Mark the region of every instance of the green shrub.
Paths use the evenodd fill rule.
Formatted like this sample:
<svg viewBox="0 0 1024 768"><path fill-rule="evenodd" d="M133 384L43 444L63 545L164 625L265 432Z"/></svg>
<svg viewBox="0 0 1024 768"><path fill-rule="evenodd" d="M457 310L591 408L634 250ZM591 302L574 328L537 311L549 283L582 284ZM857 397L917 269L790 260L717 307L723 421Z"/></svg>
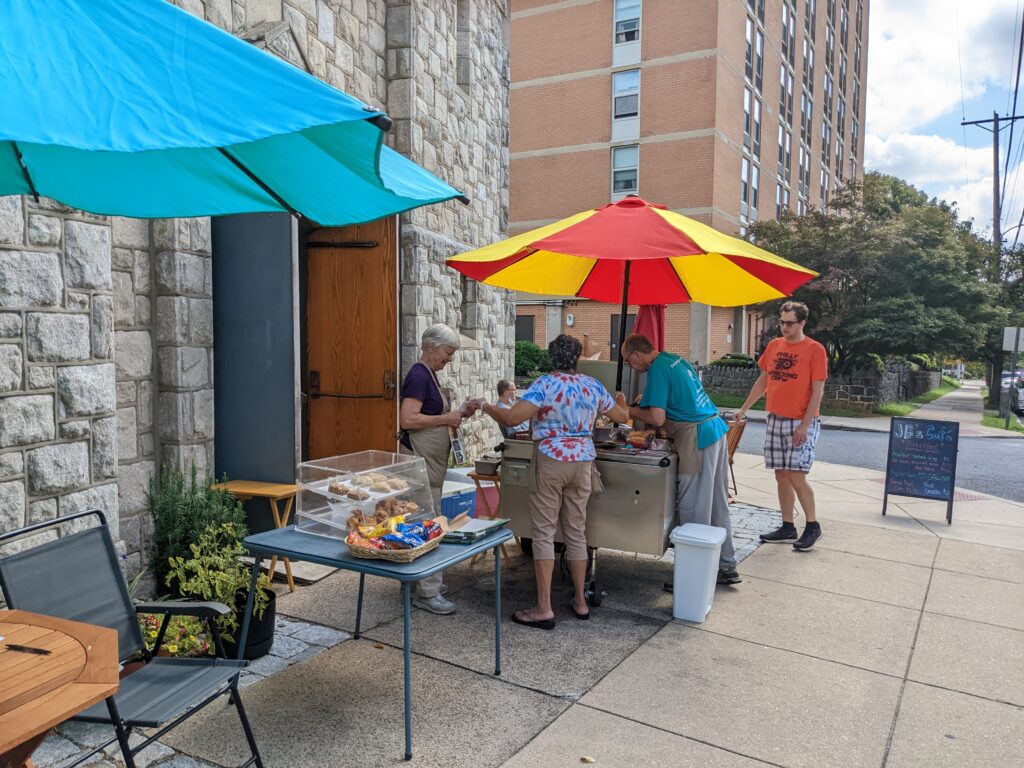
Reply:
<svg viewBox="0 0 1024 768"><path fill-rule="evenodd" d="M984 362L977 361L965 362L964 377L972 379L984 379L986 370Z"/></svg>
<svg viewBox="0 0 1024 768"><path fill-rule="evenodd" d="M152 568L158 584L165 583L169 569L168 562L173 557L190 557L191 547L209 527L229 523L244 527L245 517L242 505L229 491L213 489L213 477L199 477L194 465L187 481L182 471L172 467L165 468L158 483L155 476L151 477L147 497L147 507L153 517L154 528L151 555Z"/></svg>
<svg viewBox="0 0 1024 768"><path fill-rule="evenodd" d="M232 522L223 522L208 526L190 546L186 555L169 558L170 569L164 582L183 598L221 602L231 610L217 619L218 627L223 635L232 636L239 627L238 606L240 599L248 594L252 571L241 559L246 551L241 541L246 533L245 525ZM267 574L259 573L254 601L254 616L261 619L270 599L271 583Z"/></svg>
<svg viewBox="0 0 1024 768"><path fill-rule="evenodd" d="M546 350L543 350L533 343L526 341L517 341L515 348L515 376L528 376L535 372L548 372L552 370L551 360Z"/></svg>
<svg viewBox="0 0 1024 768"><path fill-rule="evenodd" d="M712 366L726 367L747 368L755 367L756 363L752 357L737 353L733 353L708 363Z"/></svg>
<svg viewBox="0 0 1024 768"><path fill-rule="evenodd" d="M909 361L914 365L918 366L918 370L933 371L939 369L935 358L925 353L918 353L909 356Z"/></svg>
<svg viewBox="0 0 1024 768"><path fill-rule="evenodd" d="M907 362L904 358L898 361L891 359L883 360L882 357L874 353L866 352L858 352L850 356L846 361L844 367L843 372L847 372L852 370L873 371L881 375L885 373L887 369L886 362Z"/></svg>

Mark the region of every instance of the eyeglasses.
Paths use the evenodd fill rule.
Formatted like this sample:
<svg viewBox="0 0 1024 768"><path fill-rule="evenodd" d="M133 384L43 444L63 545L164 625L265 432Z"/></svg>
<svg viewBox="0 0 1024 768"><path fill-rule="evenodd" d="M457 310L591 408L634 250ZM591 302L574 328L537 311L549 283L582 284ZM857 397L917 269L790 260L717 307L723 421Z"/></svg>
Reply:
<svg viewBox="0 0 1024 768"><path fill-rule="evenodd" d="M779 320L779 325L783 327L788 327L799 324L804 321L798 320L791 321L783 320Z"/></svg>
<svg viewBox="0 0 1024 768"><path fill-rule="evenodd" d="M624 361L627 366L631 368L633 367L631 363L631 359L633 355L638 351L634 348L624 357Z"/></svg>

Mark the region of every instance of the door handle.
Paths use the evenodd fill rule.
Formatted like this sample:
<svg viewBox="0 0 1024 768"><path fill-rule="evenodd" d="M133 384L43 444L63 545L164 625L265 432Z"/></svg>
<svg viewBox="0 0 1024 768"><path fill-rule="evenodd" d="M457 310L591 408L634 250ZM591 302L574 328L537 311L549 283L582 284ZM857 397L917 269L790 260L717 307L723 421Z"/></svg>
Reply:
<svg viewBox="0 0 1024 768"><path fill-rule="evenodd" d="M394 400L396 395L396 377L394 371L389 370L384 372L384 379L383 383L384 387L384 399L389 400Z"/></svg>

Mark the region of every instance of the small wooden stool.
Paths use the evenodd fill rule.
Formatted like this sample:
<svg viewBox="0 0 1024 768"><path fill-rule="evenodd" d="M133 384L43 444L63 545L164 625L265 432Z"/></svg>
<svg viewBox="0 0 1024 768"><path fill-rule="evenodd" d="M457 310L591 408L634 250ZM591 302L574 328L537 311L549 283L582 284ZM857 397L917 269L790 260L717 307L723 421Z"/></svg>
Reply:
<svg viewBox="0 0 1024 768"><path fill-rule="evenodd" d="M500 475L482 475L475 472L469 472L467 476L474 481L477 491L478 497L482 499L484 507L487 511L486 518L490 519L494 519L498 517L498 506L492 508L487 497L483 492L481 481L486 482L491 482L500 493ZM500 552L507 567L510 563L510 558L505 548L504 543L500 547ZM477 555L472 559L471 564L475 564L481 555Z"/></svg>
<svg viewBox="0 0 1024 768"><path fill-rule="evenodd" d="M230 491L238 500L247 501L253 498L267 498L274 518L275 527L282 528L288 525L298 487L293 484L271 483L258 481L232 480L225 483L214 484L213 488ZM295 587L290 562L288 558L283 558L287 580L290 592L295 592ZM268 573L271 579L273 579L277 562L277 555L272 557ZM278 503L281 499L286 501L283 514L279 511Z"/></svg>

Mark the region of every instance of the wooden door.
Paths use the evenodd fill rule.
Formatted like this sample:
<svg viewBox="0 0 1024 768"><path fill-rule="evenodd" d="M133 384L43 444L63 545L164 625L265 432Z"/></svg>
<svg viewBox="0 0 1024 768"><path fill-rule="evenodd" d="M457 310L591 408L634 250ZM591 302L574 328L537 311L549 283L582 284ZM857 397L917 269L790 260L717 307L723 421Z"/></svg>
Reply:
<svg viewBox="0 0 1024 768"><path fill-rule="evenodd" d="M397 217L392 217L362 225L314 230L307 239L307 361L304 392L307 397L308 459L313 459L371 449L395 451L398 420L397 401L398 318Z"/></svg>

